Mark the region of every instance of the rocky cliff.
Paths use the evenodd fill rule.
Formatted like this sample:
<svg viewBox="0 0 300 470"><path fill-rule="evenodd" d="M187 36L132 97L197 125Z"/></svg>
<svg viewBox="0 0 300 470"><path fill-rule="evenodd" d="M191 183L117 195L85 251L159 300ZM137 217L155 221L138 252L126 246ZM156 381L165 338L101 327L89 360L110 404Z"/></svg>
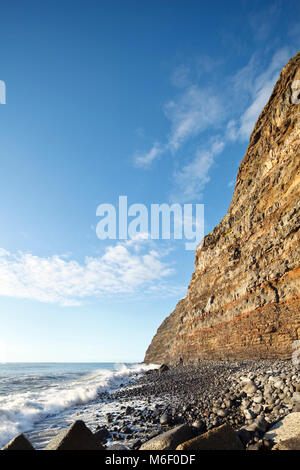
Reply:
<svg viewBox="0 0 300 470"><path fill-rule="evenodd" d="M196 252L195 268L186 298L180 301L171 315L162 323L146 353L145 362L175 364L181 359L184 363L214 359L291 358L293 341L300 340L300 244L299 236L300 178L300 105L294 90L295 80L300 80L300 52L283 69L268 102L260 115L252 133L248 147L239 169L232 201L226 215L210 234L205 236L203 244Z"/></svg>

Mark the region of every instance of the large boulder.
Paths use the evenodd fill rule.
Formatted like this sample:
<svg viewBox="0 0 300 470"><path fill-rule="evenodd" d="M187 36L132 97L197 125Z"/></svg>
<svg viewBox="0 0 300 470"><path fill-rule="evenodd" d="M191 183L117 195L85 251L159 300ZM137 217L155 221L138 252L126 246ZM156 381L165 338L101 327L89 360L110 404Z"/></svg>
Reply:
<svg viewBox="0 0 300 470"><path fill-rule="evenodd" d="M97 440L97 439L90 430L84 423L85 422L79 420L74 423L54 437L46 447L45 450L104 450L104 448Z"/></svg>
<svg viewBox="0 0 300 470"><path fill-rule="evenodd" d="M223 425L209 431L186 442L184 442L177 446L176 450L181 450L185 451L192 450L243 450L244 448L241 441L232 428L227 424L223 424Z"/></svg>
<svg viewBox="0 0 300 470"><path fill-rule="evenodd" d="M277 445L273 447L273 450L300 450L300 432L298 435L292 438L280 441Z"/></svg>
<svg viewBox="0 0 300 470"><path fill-rule="evenodd" d="M183 424L176 427L153 438L142 445L139 450L175 450L177 446L181 443L186 441L194 437L195 431L193 427L188 425Z"/></svg>
<svg viewBox="0 0 300 470"><path fill-rule="evenodd" d="M23 434L20 434L14 438L7 444L1 449L4 450L13 450L11 451L19 450L23 451L24 450L35 450L34 448L28 440Z"/></svg>
<svg viewBox="0 0 300 470"><path fill-rule="evenodd" d="M283 441L294 439L299 439L300 427L300 412L292 412L279 421L273 426L272 426L264 436L266 438L272 440L275 444L279 444Z"/></svg>

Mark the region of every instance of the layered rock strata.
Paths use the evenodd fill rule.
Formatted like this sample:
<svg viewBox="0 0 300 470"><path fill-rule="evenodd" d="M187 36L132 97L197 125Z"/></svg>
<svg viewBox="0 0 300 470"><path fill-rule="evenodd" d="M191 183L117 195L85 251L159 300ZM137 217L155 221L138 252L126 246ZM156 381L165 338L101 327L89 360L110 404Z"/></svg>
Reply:
<svg viewBox="0 0 300 470"><path fill-rule="evenodd" d="M180 301L171 315L162 323L146 353L145 362L174 364L179 362L188 363L204 360L217 359L291 358L296 340L300 340L300 261L299 218L300 196L300 85L300 52L283 69L268 102L261 113L253 130L247 150L239 169L232 201L226 215L213 231L205 236L202 246L196 252L195 269L185 298Z"/></svg>

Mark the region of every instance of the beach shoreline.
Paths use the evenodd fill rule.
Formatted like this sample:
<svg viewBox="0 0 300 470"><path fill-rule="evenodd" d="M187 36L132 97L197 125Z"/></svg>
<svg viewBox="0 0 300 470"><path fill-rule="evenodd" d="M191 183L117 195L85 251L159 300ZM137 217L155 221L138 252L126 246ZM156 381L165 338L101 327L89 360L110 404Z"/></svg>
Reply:
<svg viewBox="0 0 300 470"><path fill-rule="evenodd" d="M247 361L214 361L202 362L195 365L182 365L174 367L152 365L144 368L142 364L137 365L139 372L134 373L113 389L99 391L95 400L81 404L41 421L29 431L24 430L25 436L37 450L42 450L63 430L78 421L83 421L96 438L97 442L107 450L137 450L146 446L150 440L183 425L188 428L190 436L196 437L223 425L227 425L242 438L245 449L259 444L267 430L284 417L295 411L299 411L300 379L300 367L291 361L275 360Z"/></svg>
<svg viewBox="0 0 300 470"><path fill-rule="evenodd" d="M105 423L96 421L92 427L99 441L109 449L139 449L141 445L153 438L181 424L192 425L196 436L226 423L236 431L243 429L249 430L247 446L254 445L262 436L264 432L281 419L296 409L295 398L299 392L300 382L299 366L290 361L274 360L261 360L259 361L209 362L147 371L138 377L133 385L123 387L101 398L119 403L118 409L105 415Z"/></svg>

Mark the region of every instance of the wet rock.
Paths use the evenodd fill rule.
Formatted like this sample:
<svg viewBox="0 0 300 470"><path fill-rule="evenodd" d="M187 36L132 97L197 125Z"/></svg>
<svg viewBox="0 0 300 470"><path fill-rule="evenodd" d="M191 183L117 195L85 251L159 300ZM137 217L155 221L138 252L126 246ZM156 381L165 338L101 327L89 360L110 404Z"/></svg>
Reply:
<svg viewBox="0 0 300 470"><path fill-rule="evenodd" d="M201 420L197 420L192 423L192 427L196 429L197 431L201 431L205 430L206 426L205 422Z"/></svg>
<svg viewBox="0 0 300 470"><path fill-rule="evenodd" d="M125 414L128 415L130 415L134 413L134 409L130 406L127 406L125 410Z"/></svg>
<svg viewBox="0 0 300 470"><path fill-rule="evenodd" d="M103 441L110 437L110 434L106 426L99 427L94 434L94 435L98 441L102 442Z"/></svg>
<svg viewBox="0 0 300 470"><path fill-rule="evenodd" d="M131 434L133 433L132 429L127 426L124 427L120 429L122 430L119 432L126 434Z"/></svg>
<svg viewBox="0 0 300 470"><path fill-rule="evenodd" d="M170 424L172 419L168 413L163 413L160 417L160 424L165 425L166 425Z"/></svg>

